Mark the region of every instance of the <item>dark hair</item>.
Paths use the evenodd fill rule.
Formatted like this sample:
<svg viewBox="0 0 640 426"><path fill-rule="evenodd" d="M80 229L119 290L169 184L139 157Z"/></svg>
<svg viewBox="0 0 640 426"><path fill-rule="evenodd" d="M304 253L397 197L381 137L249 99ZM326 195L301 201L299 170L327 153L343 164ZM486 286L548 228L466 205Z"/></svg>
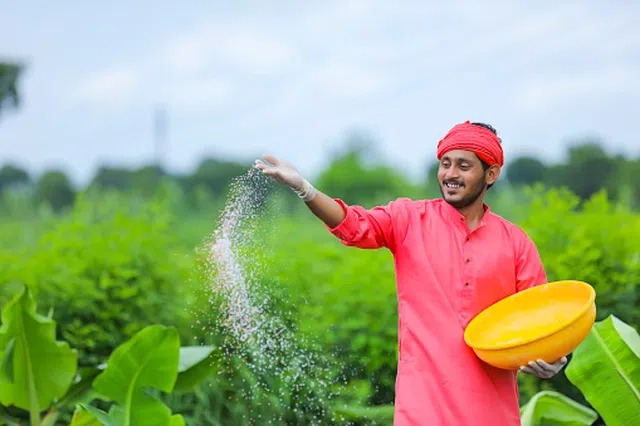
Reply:
<svg viewBox="0 0 640 426"><path fill-rule="evenodd" d="M497 132L495 128L489 124L480 122L473 122L471 124L485 128L489 130L495 134L498 138L499 142L502 143L502 141ZM484 171L486 172L486 171L490 166L485 162L481 160L480 160ZM488 184L487 191L492 185L494 184L490 184L489 186Z"/></svg>
<svg viewBox="0 0 640 426"><path fill-rule="evenodd" d="M489 124L480 122L474 122L470 124L472 124L478 126L480 126L489 130L497 136L500 143L502 143L502 141L500 137L498 135L497 131L494 127Z"/></svg>

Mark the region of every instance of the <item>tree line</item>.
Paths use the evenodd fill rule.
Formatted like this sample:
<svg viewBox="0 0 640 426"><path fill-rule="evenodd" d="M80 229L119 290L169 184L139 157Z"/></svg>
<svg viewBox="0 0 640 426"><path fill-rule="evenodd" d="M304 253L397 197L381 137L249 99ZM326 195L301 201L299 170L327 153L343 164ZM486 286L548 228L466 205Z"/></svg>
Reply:
<svg viewBox="0 0 640 426"><path fill-rule="evenodd" d="M172 182L191 198L202 196L219 197L224 195L233 179L247 171L248 165L220 158L204 158L192 172L182 175L172 174L157 164L150 164L135 168L112 166L99 167L86 188L75 188L65 170L55 169L46 171L39 176L35 176L25 169L13 163L5 163L0 169L0 197L5 198L8 193L28 194L35 204L45 203L55 210L61 210L72 204L78 191L101 189L125 191L141 196L153 195L164 182ZM577 141L568 147L566 160L549 164L534 156L520 156L507 162L504 175L494 192L505 186L518 187L540 183L548 187L566 187L584 201L600 190L606 190L611 200L622 201L635 210L640 207L640 158L627 158L623 155L607 153L601 140L588 139ZM400 171L391 167L382 160L373 157L374 142L360 136L352 136L345 141L345 150L333 157L331 163L316 179L317 186L329 194L340 197L351 203L368 204L383 202L398 196L421 197L435 197L439 195L436 173L438 165L435 161L426 167L426 182L415 184ZM23 65L0 61L0 112L19 106L18 80L23 70Z"/></svg>
<svg viewBox="0 0 640 426"><path fill-rule="evenodd" d="M217 158L204 158L192 172L180 175L169 172L155 163L135 168L107 166L99 167L90 181L83 189L75 187L64 170L59 169L49 170L36 177L17 164L7 163L0 167L0 194L3 198L12 193L27 194L35 204L45 203L55 210L61 210L73 204L77 191L116 190L144 197L153 196L163 184L170 183L177 187L193 202L200 196L220 198L225 196L233 180L247 172L251 164ZM542 184L547 187L566 187L583 200L602 190L606 191L611 200L622 201L636 210L640 205L640 159L628 159L622 155L609 155L598 141L582 141L569 147L565 161L549 164L533 156L520 156L507 163L502 179L491 191L498 191L505 187L518 187ZM426 183L415 184L400 171L380 161L369 161L367 144L349 148L334 157L328 167L315 178L316 185L329 194L342 198L351 203L370 204L384 202L398 196L421 197L434 197L439 195L436 178L437 162L433 162L428 168Z"/></svg>

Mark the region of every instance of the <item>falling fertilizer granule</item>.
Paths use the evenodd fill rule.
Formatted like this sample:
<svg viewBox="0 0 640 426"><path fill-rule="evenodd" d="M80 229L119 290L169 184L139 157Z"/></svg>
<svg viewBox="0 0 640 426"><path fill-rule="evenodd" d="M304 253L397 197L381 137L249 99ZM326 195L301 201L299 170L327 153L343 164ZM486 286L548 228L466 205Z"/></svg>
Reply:
<svg viewBox="0 0 640 426"><path fill-rule="evenodd" d="M258 300L259 283L256 279L258 264L257 259L250 259L258 250L260 242L255 236L257 231L255 221L266 200L267 190L266 178L257 170L253 168L244 175L235 180L231 186L230 196L220 218L220 224L213 234L209 247L209 258L211 273L211 291L221 298L224 311L223 328L238 345L245 347L262 347L266 349L273 343L268 341L268 331L266 327L274 325L265 323L265 300Z"/></svg>
<svg viewBox="0 0 640 426"><path fill-rule="evenodd" d="M239 358L253 375L253 380L269 393L275 393L282 406L294 406L304 399L306 405L295 409L299 416L311 417L311 410L322 415L322 401L312 399L309 395L326 395L328 387L327 370L318 360L316 350L311 350L311 344L288 328L282 316L290 312L280 312L273 306L287 306L273 299L273 280L268 280L266 286L262 269L265 263L260 254L269 252L263 248L268 236L263 213L267 211L269 179L253 166L248 172L235 180L231 185L228 200L219 220L219 224L205 245L207 261L207 272L212 300L218 315L217 321L223 330L225 341L223 351L226 359ZM273 389L274 377L279 384L277 389ZM307 395L305 400L301 395Z"/></svg>

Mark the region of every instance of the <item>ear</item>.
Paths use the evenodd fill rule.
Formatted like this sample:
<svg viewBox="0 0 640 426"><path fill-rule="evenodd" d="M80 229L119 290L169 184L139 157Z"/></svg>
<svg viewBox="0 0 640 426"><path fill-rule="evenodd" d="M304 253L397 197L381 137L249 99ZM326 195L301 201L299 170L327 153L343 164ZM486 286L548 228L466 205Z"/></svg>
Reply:
<svg viewBox="0 0 640 426"><path fill-rule="evenodd" d="M488 185L495 183L497 180L500 174L501 170L500 166L496 165L492 165L487 169L486 174L486 181Z"/></svg>

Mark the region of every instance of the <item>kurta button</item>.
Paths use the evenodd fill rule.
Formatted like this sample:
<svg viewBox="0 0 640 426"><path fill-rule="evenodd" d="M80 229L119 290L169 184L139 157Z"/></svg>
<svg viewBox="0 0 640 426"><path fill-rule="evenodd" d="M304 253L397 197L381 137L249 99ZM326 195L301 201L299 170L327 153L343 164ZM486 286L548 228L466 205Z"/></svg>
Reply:
<svg viewBox="0 0 640 426"><path fill-rule="evenodd" d="M465 284L463 285L468 286L469 284L469 282L465 282Z"/></svg>
<svg viewBox="0 0 640 426"><path fill-rule="evenodd" d="M466 263L469 263L471 259L469 258L467 258L466 261Z"/></svg>

